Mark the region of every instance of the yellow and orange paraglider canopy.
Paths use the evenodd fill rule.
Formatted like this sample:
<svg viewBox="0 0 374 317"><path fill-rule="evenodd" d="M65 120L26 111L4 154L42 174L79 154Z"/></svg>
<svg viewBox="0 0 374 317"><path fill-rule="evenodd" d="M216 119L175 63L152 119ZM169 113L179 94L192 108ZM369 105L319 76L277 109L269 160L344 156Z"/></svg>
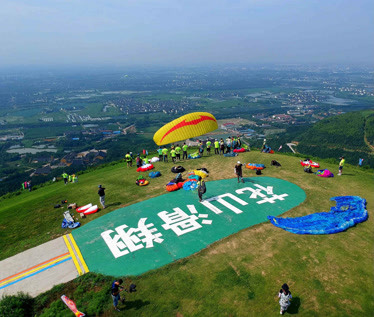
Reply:
<svg viewBox="0 0 374 317"><path fill-rule="evenodd" d="M157 145L163 145L183 140L194 137L199 136L214 130L218 128L217 122L215 118L212 114L205 112L195 112L183 116L168 123L159 129L154 135L153 139Z"/></svg>

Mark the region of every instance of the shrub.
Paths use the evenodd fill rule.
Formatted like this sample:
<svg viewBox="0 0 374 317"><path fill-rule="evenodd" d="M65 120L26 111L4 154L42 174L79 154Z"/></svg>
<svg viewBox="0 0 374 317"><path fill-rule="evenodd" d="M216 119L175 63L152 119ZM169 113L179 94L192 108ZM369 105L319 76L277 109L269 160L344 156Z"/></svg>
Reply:
<svg viewBox="0 0 374 317"><path fill-rule="evenodd" d="M4 296L0 303L0 316L13 317L23 316L27 317L29 316L33 316L33 311L34 299L29 295L21 292L16 295L8 295Z"/></svg>

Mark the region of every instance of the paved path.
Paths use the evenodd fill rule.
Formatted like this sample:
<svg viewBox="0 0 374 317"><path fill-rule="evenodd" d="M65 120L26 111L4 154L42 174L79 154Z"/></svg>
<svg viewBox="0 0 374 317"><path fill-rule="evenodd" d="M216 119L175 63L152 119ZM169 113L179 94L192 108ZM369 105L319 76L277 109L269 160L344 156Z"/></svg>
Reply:
<svg viewBox="0 0 374 317"><path fill-rule="evenodd" d="M53 240L34 248L28 250L6 259L0 262L0 298L4 295L13 295L20 291L28 293L33 297L50 289L55 285L68 282L82 274L86 271L70 238L70 236L65 236ZM69 249L65 240L67 240L70 246L70 251Z"/></svg>

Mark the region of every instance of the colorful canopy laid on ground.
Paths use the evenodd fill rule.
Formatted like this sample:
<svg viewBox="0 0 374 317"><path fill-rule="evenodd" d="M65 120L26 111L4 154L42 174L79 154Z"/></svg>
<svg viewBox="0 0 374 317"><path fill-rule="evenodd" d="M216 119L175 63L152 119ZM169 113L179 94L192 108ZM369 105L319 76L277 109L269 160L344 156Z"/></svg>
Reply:
<svg viewBox="0 0 374 317"><path fill-rule="evenodd" d="M201 178L205 178L206 177L210 175L206 172L202 170L194 170L194 174L201 177Z"/></svg>
<svg viewBox="0 0 374 317"><path fill-rule="evenodd" d="M318 168L320 167L319 163L311 161L312 160L303 160L305 161L300 161L300 164L305 167L305 166L309 166L313 168Z"/></svg>
<svg viewBox="0 0 374 317"><path fill-rule="evenodd" d="M183 140L190 138L199 136L217 129L218 125L216 119L212 114L205 112L196 112L194 113L190 113L168 123L162 127L155 133L153 138L155 143L158 145L163 145Z"/></svg>
<svg viewBox="0 0 374 317"><path fill-rule="evenodd" d="M334 177L334 174L330 171L327 169L323 169L325 170L319 170L315 173L317 176L324 177Z"/></svg>
<svg viewBox="0 0 374 317"><path fill-rule="evenodd" d="M244 148L240 148L238 149L234 149L233 152L237 153L246 152L246 149Z"/></svg>
<svg viewBox="0 0 374 317"><path fill-rule="evenodd" d="M246 166L246 168L254 170L261 170L265 168L265 165L263 164L247 163Z"/></svg>
<svg viewBox="0 0 374 317"><path fill-rule="evenodd" d="M225 158L226 157L234 157L238 155L238 154L234 152L231 152L223 154Z"/></svg>
<svg viewBox="0 0 374 317"><path fill-rule="evenodd" d="M152 164L147 164L143 165L141 167L137 168L137 172L142 172L150 170L154 168L154 165Z"/></svg>
<svg viewBox="0 0 374 317"><path fill-rule="evenodd" d="M197 153L199 152L194 152L196 153L189 154L188 157L190 159L197 159L202 157Z"/></svg>
<svg viewBox="0 0 374 317"><path fill-rule="evenodd" d="M262 150L263 153L267 153L274 154L274 152L269 146L265 145L264 146Z"/></svg>
<svg viewBox="0 0 374 317"><path fill-rule="evenodd" d="M336 207L331 207L331 211L312 214L303 217L291 218L280 218L271 216L267 216L273 225L281 228L287 231L298 234L331 234L344 231L358 223L365 221L369 217L366 208L366 200L358 196L341 196L330 198L337 203Z"/></svg>
<svg viewBox="0 0 374 317"><path fill-rule="evenodd" d="M150 172L149 175L149 177L153 178L160 177L161 176L161 172L159 171L153 171L155 172Z"/></svg>

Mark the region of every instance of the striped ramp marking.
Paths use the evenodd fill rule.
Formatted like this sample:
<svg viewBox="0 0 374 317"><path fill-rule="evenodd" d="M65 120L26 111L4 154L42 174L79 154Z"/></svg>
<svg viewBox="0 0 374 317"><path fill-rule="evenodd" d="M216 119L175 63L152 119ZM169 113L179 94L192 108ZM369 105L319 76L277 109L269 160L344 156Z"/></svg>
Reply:
<svg viewBox="0 0 374 317"><path fill-rule="evenodd" d="M9 286L35 275L55 266L56 266L69 260L72 258L68 251L67 253L62 254L53 258L38 264L34 266L22 271L0 280L0 289L2 289Z"/></svg>

